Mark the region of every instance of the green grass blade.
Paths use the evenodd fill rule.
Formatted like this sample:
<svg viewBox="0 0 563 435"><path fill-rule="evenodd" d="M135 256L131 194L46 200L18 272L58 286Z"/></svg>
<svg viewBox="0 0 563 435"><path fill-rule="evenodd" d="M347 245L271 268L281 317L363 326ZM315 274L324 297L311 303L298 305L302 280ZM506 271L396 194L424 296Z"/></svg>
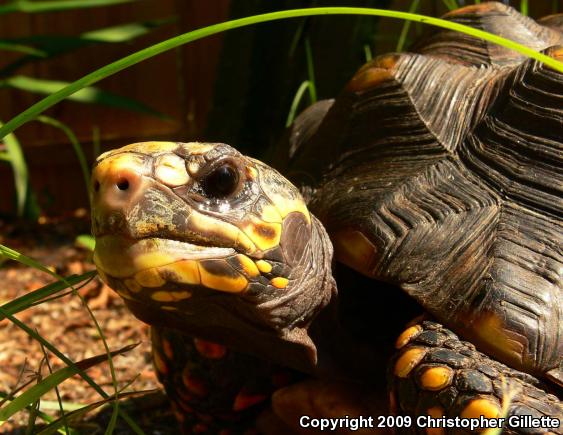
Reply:
<svg viewBox="0 0 563 435"><path fill-rule="evenodd" d="M450 10L454 10L458 8L459 7L457 4L456 0L442 0L443 4Z"/></svg>
<svg viewBox="0 0 563 435"><path fill-rule="evenodd" d="M116 399L114 397L86 405L81 405L65 415L69 420L73 420L79 418L88 413L98 408L107 404ZM50 435L56 431L59 430L63 423L61 418L59 418L37 433L37 435ZM151 392L156 390L146 390L144 391L140 391L121 393L117 396L118 400L134 397ZM45 404L44 400L41 404Z"/></svg>
<svg viewBox="0 0 563 435"><path fill-rule="evenodd" d="M309 38L305 38L305 47L307 68L308 76L309 86L308 86L310 98L310 103L313 104L317 102L317 97L314 66L312 51Z"/></svg>
<svg viewBox="0 0 563 435"><path fill-rule="evenodd" d="M88 234L83 234L76 237L75 242L77 245L92 252L94 251L95 247L95 239L92 235Z"/></svg>
<svg viewBox="0 0 563 435"><path fill-rule="evenodd" d="M12 51L21 53L26 54L31 56L43 58L47 56L46 52L31 46L15 43L10 42L5 40L0 40L0 50Z"/></svg>
<svg viewBox="0 0 563 435"><path fill-rule="evenodd" d="M100 325L84 299L68 281L68 280L47 268L35 260L20 253L12 249L0 244L0 255L45 272L62 281L72 288L73 292L81 301L93 322L105 349L114 389L116 395L118 392L117 380L109 348ZM60 352L46 340L26 325L13 316L7 313L0 308L0 313L6 317L13 323L39 342L53 353L68 365L73 365L74 363ZM139 434L143 433L136 423L124 412L119 409L119 402L114 401L114 412L117 416L118 412L129 425L135 433ZM105 398L110 397L95 382L84 373L80 375L100 394Z"/></svg>
<svg viewBox="0 0 563 435"><path fill-rule="evenodd" d="M166 18L166 19L143 22L135 22L89 31L81 34L79 38L88 41L102 43L118 43L129 42L139 37L147 34L159 26L173 22L176 18Z"/></svg>
<svg viewBox="0 0 563 435"><path fill-rule="evenodd" d="M343 7L326 7L280 11L237 19L209 26L180 35L148 47L104 66L81 78L43 99L13 118L0 128L0 139L26 122L36 117L45 110L80 90L116 73L152 57L187 43L209 36L226 31L258 23L291 18L319 15L368 15L410 20L462 32L475 37L485 39L491 42L519 52L546 64L558 71L563 72L563 63L523 45L502 37L474 28L442 19L412 13L378 9Z"/></svg>
<svg viewBox="0 0 563 435"><path fill-rule="evenodd" d="M98 44L126 43L134 40L139 37L149 33L160 26L174 21L175 17L143 22L136 22L123 24L89 31L77 36L61 35L34 35L20 38L4 39L0 39L0 44L13 44L25 46L31 46L40 52L45 54L43 57L51 58L89 45ZM13 76L16 71L29 63L41 60L39 57L29 54L19 58L0 69L0 76L5 77Z"/></svg>
<svg viewBox="0 0 563 435"><path fill-rule="evenodd" d="M407 36L411 25L411 21L405 20L397 43L396 50L398 52L402 52L404 48ZM419 6L420 0L413 0L409 8L409 13L413 13L417 11Z"/></svg>
<svg viewBox="0 0 563 435"><path fill-rule="evenodd" d="M10 162L12 167L17 201L17 215L22 216L24 212L24 209L28 193L29 179L28 170L23 151L17 138L13 133L11 133L4 137L4 143L6 147L6 156Z"/></svg>
<svg viewBox="0 0 563 435"><path fill-rule="evenodd" d="M82 103L97 104L133 111L158 117L162 119L167 117L166 116L151 108L135 100L98 89L94 87L86 87L67 97L68 100ZM5 86L33 93L46 95L55 94L69 85L68 82L34 78L26 76L18 75L4 80L0 83Z"/></svg>
<svg viewBox="0 0 563 435"><path fill-rule="evenodd" d="M40 288L8 302L1 306L0 309L10 315L13 315L30 307L37 303L62 291L68 288L79 284L84 281L92 278L96 275L96 271L90 271L80 275L74 275L66 278L66 282L61 281L57 281ZM0 314L0 321L4 320L4 316Z"/></svg>
<svg viewBox="0 0 563 435"><path fill-rule="evenodd" d="M373 59L373 55L371 47L369 44L364 44L364 53L365 61L368 62L372 60Z"/></svg>
<svg viewBox="0 0 563 435"><path fill-rule="evenodd" d="M88 8L103 7L132 2L137 0L53 0L41 1L19 0L13 0L3 5L0 5L0 14L13 13L13 12L34 13L39 13L46 12Z"/></svg>
<svg viewBox="0 0 563 435"><path fill-rule="evenodd" d="M520 3L520 13L525 16L528 16L529 12L528 5L528 1L526 0L521 0Z"/></svg>
<svg viewBox="0 0 563 435"><path fill-rule="evenodd" d="M85 359L74 364L61 369L48 376L40 382L27 390L12 401L0 409L0 425L17 412L25 408L32 403L40 399L42 395L49 391L70 377L108 360L107 354L102 354L97 356ZM115 351L110 352L112 357L119 354L126 352L132 349L136 345L130 345Z"/></svg>
<svg viewBox="0 0 563 435"><path fill-rule="evenodd" d="M305 92L309 87L309 82L310 81L306 80L301 83L293 99L288 116L286 122L286 128L290 126L293 122L295 118L297 110Z"/></svg>
<svg viewBox="0 0 563 435"><path fill-rule="evenodd" d="M43 115L37 116L37 120L45 124L50 125L61 130L67 137L71 143L79 162L82 172L86 190L88 196L89 193L90 179L90 173L89 166L81 145L73 131L65 124L53 118Z"/></svg>

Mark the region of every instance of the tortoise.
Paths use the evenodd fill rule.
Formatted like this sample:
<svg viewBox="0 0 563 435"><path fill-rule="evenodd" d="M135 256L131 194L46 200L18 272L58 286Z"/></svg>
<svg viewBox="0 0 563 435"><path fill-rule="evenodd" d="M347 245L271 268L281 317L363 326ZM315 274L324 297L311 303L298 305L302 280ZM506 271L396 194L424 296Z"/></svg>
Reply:
<svg viewBox="0 0 563 435"><path fill-rule="evenodd" d="M563 382L562 203L563 74L505 48L443 29L415 44L411 52L382 55L360 68L337 99L320 101L303 112L289 130L277 165L282 173L222 143L142 142L104 153L96 160L92 180L92 227L96 240L95 261L101 278L121 295L135 316L152 325L154 363L186 433L237 433L249 430L272 391L310 375L349 391L358 388L389 399L389 409L377 408L398 417L383 424L408 433L469 433L465 426L430 428L417 415L440 420L508 417L503 426L507 433L562 433L561 386ZM561 16L551 16L536 22L494 1L452 11L443 18L497 33L563 61ZM336 411L316 396L328 390L287 387L274 395L274 410L292 427L315 427L322 420L295 420L304 390L326 413L358 409L351 405ZM416 305L428 313L414 321L394 340ZM353 402L354 394L342 393L345 401ZM385 360L392 353L386 381Z"/></svg>

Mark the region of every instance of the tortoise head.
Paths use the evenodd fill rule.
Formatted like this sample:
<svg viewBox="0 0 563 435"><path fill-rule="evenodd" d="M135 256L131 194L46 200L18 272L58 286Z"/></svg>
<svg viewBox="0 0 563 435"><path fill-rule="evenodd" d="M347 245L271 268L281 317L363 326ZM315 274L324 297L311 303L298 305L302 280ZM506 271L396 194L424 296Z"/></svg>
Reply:
<svg viewBox="0 0 563 435"><path fill-rule="evenodd" d="M321 226L309 212L298 190L275 170L258 161L242 155L226 144L146 142L131 145L100 155L94 167L91 193L93 234L96 238L95 262L102 279L122 296L135 315L148 323L174 328L261 354L266 352L273 336L309 349L312 345L306 333L306 328L316 314L330 299L334 285L330 271L332 252L329 244L317 240L326 237Z"/></svg>

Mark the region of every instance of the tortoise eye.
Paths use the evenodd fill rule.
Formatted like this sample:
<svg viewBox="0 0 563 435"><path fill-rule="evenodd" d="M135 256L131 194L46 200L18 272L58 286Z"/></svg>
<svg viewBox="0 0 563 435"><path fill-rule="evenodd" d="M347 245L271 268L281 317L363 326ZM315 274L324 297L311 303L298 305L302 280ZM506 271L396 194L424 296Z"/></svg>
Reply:
<svg viewBox="0 0 563 435"><path fill-rule="evenodd" d="M239 185L239 175L238 170L229 164L224 164L214 169L201 180L201 184L204 192L208 197L221 199L229 196L235 192Z"/></svg>

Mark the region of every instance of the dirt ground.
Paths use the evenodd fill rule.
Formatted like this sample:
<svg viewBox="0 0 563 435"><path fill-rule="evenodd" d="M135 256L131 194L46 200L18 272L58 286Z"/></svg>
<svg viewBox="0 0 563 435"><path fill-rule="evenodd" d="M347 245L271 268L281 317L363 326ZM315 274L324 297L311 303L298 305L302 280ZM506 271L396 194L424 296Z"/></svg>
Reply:
<svg viewBox="0 0 563 435"><path fill-rule="evenodd" d="M134 349L113 359L120 388L131 383L125 391L153 391L134 398L125 400L121 404L147 434L177 433L176 423L158 383L151 362L148 328L129 313L120 299L96 278L79 290L93 312L111 349L119 349L129 344L140 343ZM0 243L31 257L62 275L81 274L94 268L89 251L76 245L75 239L78 234L89 234L89 224L85 210L78 210L74 215L33 224L0 221ZM33 307L17 314L17 318L38 332L67 356L76 361L104 353L103 343L90 316L78 296L68 295ZM33 385L38 378L50 374L41 345L7 319L0 321L0 393L9 394L27 382ZM53 282L53 278L47 274L11 261L3 261L0 257L0 305ZM59 391L63 402L75 404L89 404L101 400L101 396L77 375L60 384ZM111 415L111 409L102 409L96 413L89 413L76 428L90 434L103 433ZM29 413L20 412L0 427L0 433L24 434L29 423ZM88 373L110 395L114 389L108 364L104 363L90 369ZM57 415L57 396L52 390L43 397L41 409L51 415ZM66 366L54 355L48 353L48 361L53 371ZM117 433L131 433L131 429L119 418ZM38 418L35 424L39 426L43 421Z"/></svg>

